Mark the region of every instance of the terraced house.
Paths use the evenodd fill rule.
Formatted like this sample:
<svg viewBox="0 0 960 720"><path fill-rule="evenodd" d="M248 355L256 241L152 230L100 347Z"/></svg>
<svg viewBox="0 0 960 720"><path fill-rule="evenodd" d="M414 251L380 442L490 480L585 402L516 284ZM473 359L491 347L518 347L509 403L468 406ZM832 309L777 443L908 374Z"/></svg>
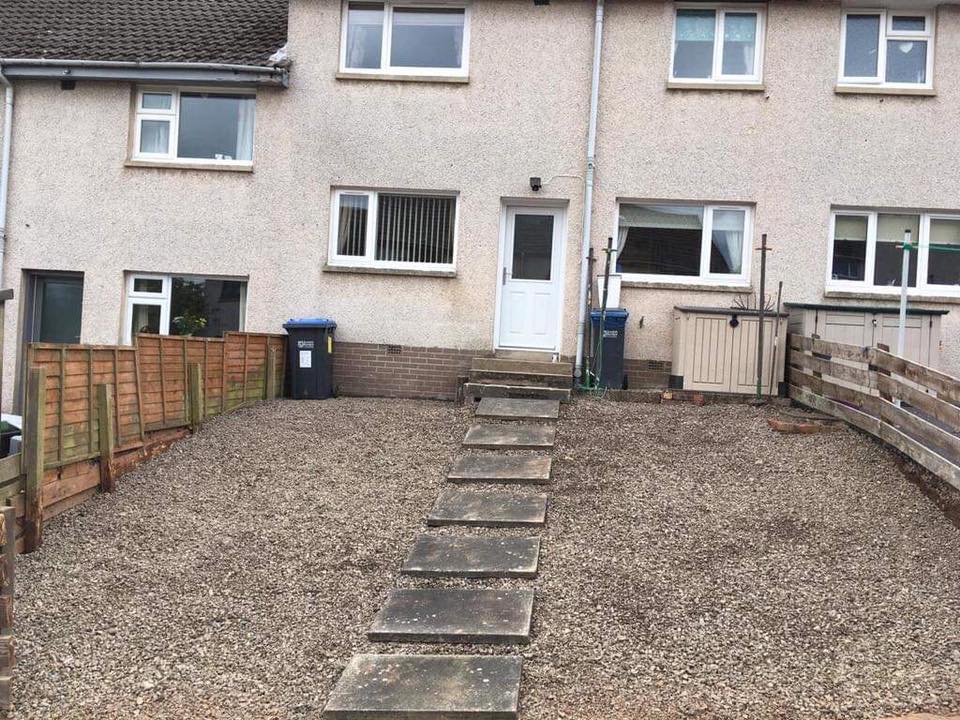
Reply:
<svg viewBox="0 0 960 720"><path fill-rule="evenodd" d="M628 310L627 369L633 384L664 381L670 369L675 304L723 307L758 285L758 236L770 237L769 279L783 281L786 300L816 306L889 306L898 292L902 233L908 227L920 245L908 279L913 305L943 314L937 363L960 373L960 253L960 178L954 164L960 152L960 8L916 0L890 5L826 2L675 3L626 0L84 0L7 0L0 5L0 71L5 92L0 224L4 230L2 285L16 291L5 310L3 406L16 405L26 342L130 343L138 332L214 335L233 329L276 331L290 316L327 315L338 321L337 377L343 392L450 396L468 358L502 349L542 351L580 361L588 275L585 251L613 244L613 264L624 280L620 304Z"/></svg>

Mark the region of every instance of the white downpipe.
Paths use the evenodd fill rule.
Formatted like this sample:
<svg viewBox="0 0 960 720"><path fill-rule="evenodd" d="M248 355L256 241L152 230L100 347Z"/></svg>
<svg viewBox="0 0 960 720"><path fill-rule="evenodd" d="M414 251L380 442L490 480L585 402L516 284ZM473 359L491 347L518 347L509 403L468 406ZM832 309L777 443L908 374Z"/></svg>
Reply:
<svg viewBox="0 0 960 720"><path fill-rule="evenodd" d="M2 150L0 150L0 277L2 279L7 235L7 211L13 119L14 101L14 89L12 83L4 76L0 66L0 86L4 87L3 127Z"/></svg>
<svg viewBox="0 0 960 720"><path fill-rule="evenodd" d="M590 282L588 257L591 245L592 215L599 94L600 68L602 49L602 35L604 15L604 0L596 0L595 29L587 152L587 163L585 177L581 263L577 333L577 344L575 370L575 377L579 379L582 375L586 321L586 300Z"/></svg>

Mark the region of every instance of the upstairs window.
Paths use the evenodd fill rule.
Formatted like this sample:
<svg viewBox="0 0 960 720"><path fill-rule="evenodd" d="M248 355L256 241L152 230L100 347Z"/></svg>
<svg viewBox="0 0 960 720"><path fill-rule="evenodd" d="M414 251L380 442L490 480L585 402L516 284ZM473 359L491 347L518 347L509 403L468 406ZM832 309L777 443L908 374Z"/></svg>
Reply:
<svg viewBox="0 0 960 720"><path fill-rule="evenodd" d="M720 6L699 4L695 6L677 6L675 20L671 80L678 82L761 83L762 45L764 12L755 6Z"/></svg>
<svg viewBox="0 0 960 720"><path fill-rule="evenodd" d="M621 203L619 207L618 242L616 269L628 279L658 282L685 282L695 284L741 285L747 283L749 255L751 244L751 209L743 206L709 205L665 205Z"/></svg>
<svg viewBox="0 0 960 720"><path fill-rule="evenodd" d="M841 64L839 82L841 86L873 86L897 88L932 88L933 36L933 14L914 11L869 10L848 10L843 15Z"/></svg>
<svg viewBox="0 0 960 720"><path fill-rule="evenodd" d="M469 21L468 9L462 5L442 3L422 5L399 2L350 2L345 3L343 29L341 41L341 71L348 73L414 75L466 76L467 72Z"/></svg>
<svg viewBox="0 0 960 720"><path fill-rule="evenodd" d="M210 92L187 89L144 89L138 91L133 156L134 160L219 164L248 165L252 164L255 98L253 94Z"/></svg>
<svg viewBox="0 0 960 720"><path fill-rule="evenodd" d="M861 210L837 210L832 215L829 256L830 262L827 290L899 294L902 272L902 246L906 230L910 231L912 246L907 284L911 295L960 295L960 214L954 214Z"/></svg>
<svg viewBox="0 0 960 720"><path fill-rule="evenodd" d="M330 262L336 265L408 269L453 269L457 205L457 196L413 193L401 191L338 190L334 192L331 235Z"/></svg>

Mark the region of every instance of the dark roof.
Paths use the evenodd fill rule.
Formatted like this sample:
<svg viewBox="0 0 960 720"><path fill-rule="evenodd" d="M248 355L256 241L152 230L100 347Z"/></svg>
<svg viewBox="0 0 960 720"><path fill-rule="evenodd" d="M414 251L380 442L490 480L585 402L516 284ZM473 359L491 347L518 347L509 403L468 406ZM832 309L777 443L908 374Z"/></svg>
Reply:
<svg viewBox="0 0 960 720"><path fill-rule="evenodd" d="M205 62L263 66L274 52L286 43L288 0L0 0L0 58L37 58L83 60L157 62Z"/></svg>

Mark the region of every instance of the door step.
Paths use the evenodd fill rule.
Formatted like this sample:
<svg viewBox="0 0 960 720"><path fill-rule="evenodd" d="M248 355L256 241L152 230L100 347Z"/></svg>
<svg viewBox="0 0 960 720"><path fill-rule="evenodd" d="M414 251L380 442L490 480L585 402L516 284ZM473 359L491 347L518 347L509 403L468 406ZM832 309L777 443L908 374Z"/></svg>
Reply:
<svg viewBox="0 0 960 720"><path fill-rule="evenodd" d="M533 578L537 575L540 546L540 538L496 537L466 537L419 535L401 570L401 574L423 577L504 578Z"/></svg>
<svg viewBox="0 0 960 720"><path fill-rule="evenodd" d="M472 359L471 370L496 372L533 373L539 373L553 375L564 375L572 378L573 368L573 363L545 361L533 359L504 359L498 356L493 358L485 357L476 357Z"/></svg>
<svg viewBox="0 0 960 720"><path fill-rule="evenodd" d="M485 370L471 369L469 373L469 381L473 383L500 384L519 386L537 386L569 389L572 384L571 376L558 373L552 373L499 370Z"/></svg>
<svg viewBox="0 0 960 720"><path fill-rule="evenodd" d="M529 642L534 598L534 590L520 589L405 588L391 590L367 635L370 641L380 642L473 643L496 644L525 644Z"/></svg>
<svg viewBox="0 0 960 720"><path fill-rule="evenodd" d="M472 482L545 484L550 482L552 459L546 455L519 455L474 454L458 457L447 477L448 481L456 483Z"/></svg>
<svg viewBox="0 0 960 720"><path fill-rule="evenodd" d="M509 656L403 655L356 655L351 660L332 691L322 717L328 720L368 720L372 718L402 720L442 720L453 718L464 720L515 720L518 716L522 658Z"/></svg>
<svg viewBox="0 0 960 720"><path fill-rule="evenodd" d="M571 390L567 388L557 388L553 387L479 383L469 382L464 385L464 396L468 398L482 398L486 397L509 398L517 398L550 399L568 402L571 397Z"/></svg>
<svg viewBox="0 0 960 720"><path fill-rule="evenodd" d="M426 519L427 526L448 526L452 525L496 528L541 526L545 524L547 508L547 496L540 494L511 494L503 492L468 492L457 489L449 489L443 491Z"/></svg>

